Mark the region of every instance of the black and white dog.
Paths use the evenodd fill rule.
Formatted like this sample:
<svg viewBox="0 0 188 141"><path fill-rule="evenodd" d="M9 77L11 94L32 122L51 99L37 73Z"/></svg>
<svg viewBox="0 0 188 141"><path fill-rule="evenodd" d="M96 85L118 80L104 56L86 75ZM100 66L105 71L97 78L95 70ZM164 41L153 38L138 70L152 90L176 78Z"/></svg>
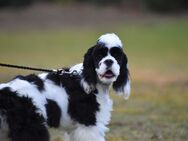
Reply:
<svg viewBox="0 0 188 141"><path fill-rule="evenodd" d="M3 141L7 140L14 141L49 141L48 127L60 128L65 130L64 141L105 141L105 132L108 131L107 125L108 125L111 117L112 105L112 101L109 96L109 89L111 85L116 92L128 99L130 92L130 87L129 74L127 64L127 58L123 51L121 40L114 33L102 35L99 39L96 44L88 50L84 57L83 64L76 65L66 70L66 72L60 74L56 73L45 73L38 75L18 76L9 82L8 83L0 84L0 140Z"/></svg>

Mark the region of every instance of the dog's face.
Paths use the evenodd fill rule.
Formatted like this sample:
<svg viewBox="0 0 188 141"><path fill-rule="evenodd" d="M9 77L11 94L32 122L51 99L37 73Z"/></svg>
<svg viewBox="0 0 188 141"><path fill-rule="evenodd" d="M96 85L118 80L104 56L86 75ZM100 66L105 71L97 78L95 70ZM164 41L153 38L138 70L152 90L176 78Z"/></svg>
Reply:
<svg viewBox="0 0 188 141"><path fill-rule="evenodd" d="M97 83L101 83L107 85L113 84L113 86L114 90L118 92L121 95L127 95L124 97L128 97L130 92L130 85L128 77L127 58L126 54L124 53L122 48L122 44L119 38L114 34L106 34L102 36L101 36L98 41L96 45L90 48L85 55L83 65L83 79L82 84L84 88L87 93L91 92L95 87Z"/></svg>
<svg viewBox="0 0 188 141"><path fill-rule="evenodd" d="M123 54L122 49L121 49L117 47L108 48L104 46L106 45L101 44L102 45L98 45L94 48L92 56L93 56L94 65L96 73L96 74L98 81L99 81L105 84L110 84L116 81L120 73L120 69L122 62L122 56Z"/></svg>

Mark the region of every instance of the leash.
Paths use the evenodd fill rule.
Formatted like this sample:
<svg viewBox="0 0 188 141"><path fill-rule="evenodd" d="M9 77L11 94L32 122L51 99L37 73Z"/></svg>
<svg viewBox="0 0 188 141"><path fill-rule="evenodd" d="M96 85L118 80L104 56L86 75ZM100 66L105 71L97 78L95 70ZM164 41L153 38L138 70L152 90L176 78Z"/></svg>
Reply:
<svg viewBox="0 0 188 141"><path fill-rule="evenodd" d="M27 70L31 70L43 72L53 73L51 72L58 74L58 75L67 74L71 74L71 76L74 76L80 74L75 70L71 72L65 70L67 69L62 69L64 68L60 69L53 70L49 69L39 68L24 66L23 66L8 64L0 63L0 66L3 67L13 68Z"/></svg>
<svg viewBox="0 0 188 141"><path fill-rule="evenodd" d="M9 64L0 63L0 66L3 67L14 68L18 69L31 70L43 72L54 72L54 70L47 69L39 68L29 67L25 66L21 66Z"/></svg>

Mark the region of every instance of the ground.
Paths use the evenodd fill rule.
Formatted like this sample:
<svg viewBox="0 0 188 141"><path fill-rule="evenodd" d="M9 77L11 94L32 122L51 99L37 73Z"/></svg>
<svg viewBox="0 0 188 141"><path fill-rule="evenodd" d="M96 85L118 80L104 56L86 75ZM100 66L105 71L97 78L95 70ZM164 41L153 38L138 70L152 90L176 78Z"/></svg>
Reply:
<svg viewBox="0 0 188 141"><path fill-rule="evenodd" d="M122 14L117 18L118 13L115 9L115 16L105 9L102 10L113 16L107 19L107 23L113 19L118 20L105 26L105 20L98 24L88 24L93 21L88 22L87 26L82 25L82 19L72 26L68 24L61 26L64 22L58 22L57 26L51 25L43 28L42 24L31 21L36 24L29 25L26 19L28 13L38 13L36 9L33 11L14 15L14 12L3 10L0 17L5 22L1 23L0 42L0 62L7 63L30 66L50 68L59 68L76 64L83 61L83 55L89 47L95 44L97 38L102 34L108 32L116 32L120 37L124 45L124 49L129 59L129 65L132 84L132 92L129 100L125 100L111 91L111 96L114 101L114 107L111 124L109 125L110 131L107 135L107 141L147 141L151 140L158 141L186 141L188 137L188 101L188 67L187 63L188 59L188 21L186 17L180 18L175 17L159 18L159 16L150 18L146 14L144 22L136 18L132 20L126 21L126 13L123 18ZM4 82L9 80L17 74L28 74L34 72L4 68L0 68L0 82ZM61 141L61 132L56 130L51 130L52 138L53 141ZM8 20L7 15L14 17L16 15L16 20L21 14L25 22L15 21L17 26L12 23L15 19ZM86 23L87 18L82 18ZM34 15L30 14L30 18Z"/></svg>

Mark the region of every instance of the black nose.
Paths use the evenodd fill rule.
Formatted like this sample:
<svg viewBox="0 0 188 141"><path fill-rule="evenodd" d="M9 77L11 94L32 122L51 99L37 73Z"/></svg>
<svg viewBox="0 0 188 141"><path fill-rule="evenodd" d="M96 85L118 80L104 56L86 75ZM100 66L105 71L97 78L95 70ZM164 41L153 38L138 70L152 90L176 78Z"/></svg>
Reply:
<svg viewBox="0 0 188 141"><path fill-rule="evenodd" d="M103 62L105 63L107 67L111 67L113 63L114 62L110 59L108 59Z"/></svg>

